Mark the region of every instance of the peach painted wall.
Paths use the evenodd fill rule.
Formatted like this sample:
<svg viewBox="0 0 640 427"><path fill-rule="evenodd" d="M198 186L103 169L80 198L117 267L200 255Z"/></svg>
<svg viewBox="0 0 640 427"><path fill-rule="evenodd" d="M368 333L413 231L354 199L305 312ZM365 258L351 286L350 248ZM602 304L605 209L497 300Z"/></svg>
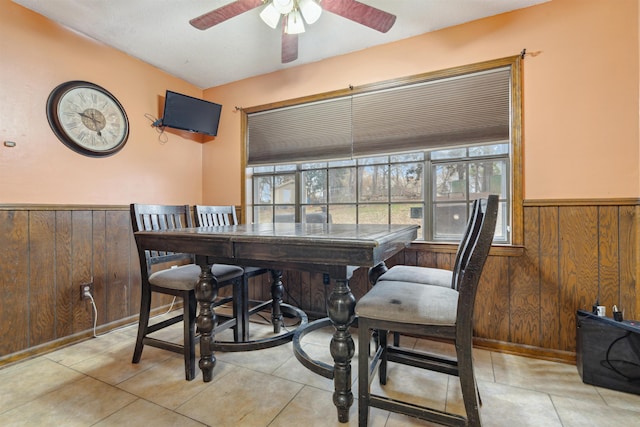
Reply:
<svg viewBox="0 0 640 427"><path fill-rule="evenodd" d="M613 8L611 0L552 0L551 2L315 63L208 89L204 93L206 98L226 105L219 134L214 144L204 144L204 203L240 203L241 151L240 114L233 112L233 106L248 107L384 80L509 56L517 55L525 47L530 54L523 61L524 83L524 194L527 199L635 198L640 197L638 96L639 92L638 0L616 0ZM313 37L312 28L300 37Z"/></svg>
<svg viewBox="0 0 640 427"><path fill-rule="evenodd" d="M548 3L335 58L205 90L204 97L224 105L218 138L203 145L187 137L167 133L167 143L161 143L145 114L158 115L159 99L167 88L199 97L203 91L144 63L67 30L7 0L0 0L0 141L10 140L18 143L13 149L0 145L0 203L126 204L133 200L163 203L240 203L241 152L240 117L233 107L246 107L440 69L514 55L524 49L537 55L524 59L524 137L525 195L526 199L640 197L638 96L639 92L638 0L617 0L615 9L608 0L553 0ZM50 130L45 115L46 97L58 83L81 78L101 85L115 94L128 112L131 129L126 148L110 158L94 159L75 154L60 143Z"/></svg>
<svg viewBox="0 0 640 427"><path fill-rule="evenodd" d="M133 201L153 203L199 203L202 196L202 143L173 134L166 134L167 141L163 143L145 113L158 117L159 100L168 88L197 97L202 95L202 90L125 54L78 35L8 0L0 0L0 203L67 204L127 204ZM116 96L125 108L130 122L130 134L126 146L115 155L105 158L90 158L75 153L62 144L51 131L46 118L45 107L48 95L58 84L70 80L86 80L104 87ZM1 144L4 140L17 142L12 149Z"/></svg>

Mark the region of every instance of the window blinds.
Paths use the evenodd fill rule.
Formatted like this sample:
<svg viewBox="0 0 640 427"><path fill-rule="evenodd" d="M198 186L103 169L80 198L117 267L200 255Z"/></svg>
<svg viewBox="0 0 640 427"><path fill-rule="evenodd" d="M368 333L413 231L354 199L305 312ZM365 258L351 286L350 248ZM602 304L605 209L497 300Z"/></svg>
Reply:
<svg viewBox="0 0 640 427"><path fill-rule="evenodd" d="M351 97L344 97L250 114L248 118L248 141L247 152L249 165L280 163L287 163L345 158L352 156L351 118Z"/></svg>
<svg viewBox="0 0 640 427"><path fill-rule="evenodd" d="M350 96L254 113L248 116L248 165L336 159L433 148L439 148L507 140L510 135L510 66L474 73L417 83Z"/></svg>

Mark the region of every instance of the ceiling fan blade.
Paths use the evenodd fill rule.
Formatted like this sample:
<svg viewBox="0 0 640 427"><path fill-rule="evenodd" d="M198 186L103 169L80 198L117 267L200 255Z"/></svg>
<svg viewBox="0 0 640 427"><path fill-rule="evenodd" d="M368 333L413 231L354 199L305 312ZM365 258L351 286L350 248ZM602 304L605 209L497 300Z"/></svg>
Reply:
<svg viewBox="0 0 640 427"><path fill-rule="evenodd" d="M283 24L282 39L281 63L288 63L294 61L298 58L298 34L289 34L285 33L285 27Z"/></svg>
<svg viewBox="0 0 640 427"><path fill-rule="evenodd" d="M395 24L396 16L373 7L354 0L322 0L321 4L323 9L366 26L381 32L386 33Z"/></svg>
<svg viewBox="0 0 640 427"><path fill-rule="evenodd" d="M200 30L205 30L229 19L248 11L263 5L263 0L237 0L219 8L206 13L189 21L191 25Z"/></svg>

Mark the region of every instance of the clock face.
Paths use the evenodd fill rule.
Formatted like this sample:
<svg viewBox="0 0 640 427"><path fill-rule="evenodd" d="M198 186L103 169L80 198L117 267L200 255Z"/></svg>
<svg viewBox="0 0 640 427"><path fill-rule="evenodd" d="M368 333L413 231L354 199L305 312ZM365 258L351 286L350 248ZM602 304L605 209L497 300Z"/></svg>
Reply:
<svg viewBox="0 0 640 427"><path fill-rule="evenodd" d="M90 156L105 156L113 154L123 147L128 137L128 120L124 109L114 96L104 89L94 84L80 81L65 82L51 92L47 105L47 115L53 131L62 142L70 148L79 153Z"/></svg>

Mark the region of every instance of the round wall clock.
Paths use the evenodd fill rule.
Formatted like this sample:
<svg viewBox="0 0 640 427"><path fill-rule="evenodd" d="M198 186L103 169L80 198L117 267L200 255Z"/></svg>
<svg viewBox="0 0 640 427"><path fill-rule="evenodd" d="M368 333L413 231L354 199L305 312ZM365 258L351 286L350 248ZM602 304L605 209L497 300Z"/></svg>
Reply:
<svg viewBox="0 0 640 427"><path fill-rule="evenodd" d="M95 84L83 81L70 81L59 85L50 94L47 101L47 118L54 133L68 147L81 154L94 157L99 157L111 155L122 149L127 140L129 131L128 119L123 107L115 97L105 89Z"/></svg>

